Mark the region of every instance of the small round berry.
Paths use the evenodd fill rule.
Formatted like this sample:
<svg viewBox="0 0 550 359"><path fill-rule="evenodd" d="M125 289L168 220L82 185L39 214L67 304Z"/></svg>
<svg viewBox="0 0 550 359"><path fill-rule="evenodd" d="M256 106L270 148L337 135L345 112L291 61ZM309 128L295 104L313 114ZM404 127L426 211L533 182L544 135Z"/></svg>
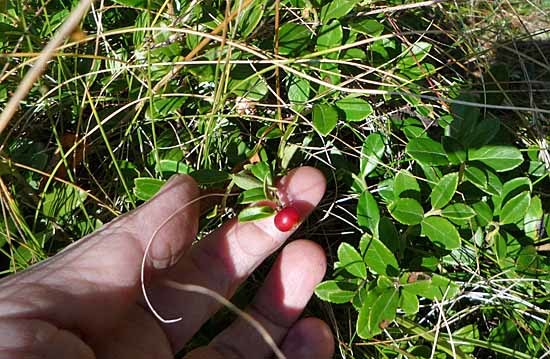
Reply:
<svg viewBox="0 0 550 359"><path fill-rule="evenodd" d="M290 206L284 208L277 213L274 219L274 223L276 227L279 231L285 232L289 231L298 225L300 221L300 215L294 207Z"/></svg>

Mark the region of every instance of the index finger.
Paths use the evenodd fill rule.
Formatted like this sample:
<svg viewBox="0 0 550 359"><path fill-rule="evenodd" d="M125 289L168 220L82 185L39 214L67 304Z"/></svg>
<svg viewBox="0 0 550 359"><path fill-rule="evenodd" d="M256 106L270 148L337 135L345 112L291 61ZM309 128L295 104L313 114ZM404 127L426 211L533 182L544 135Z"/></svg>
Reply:
<svg viewBox="0 0 550 359"><path fill-rule="evenodd" d="M261 220L242 223L232 220L191 248L184 256L170 271L168 275L174 281L203 286L215 291L227 298L231 297L237 288L254 270L264 259L280 247L293 232L281 232L276 228L272 217ZM219 304L211 299L199 294L178 291L170 288L158 287L150 291L150 297L155 306L164 317L184 317L180 322L166 325L165 328L174 349L179 349L200 327L207 319L219 309ZM297 209L302 220L306 218L320 201L324 193L326 184L325 179L321 172L311 167L303 167L292 171L280 180L277 186L281 200L284 205L291 205Z"/></svg>

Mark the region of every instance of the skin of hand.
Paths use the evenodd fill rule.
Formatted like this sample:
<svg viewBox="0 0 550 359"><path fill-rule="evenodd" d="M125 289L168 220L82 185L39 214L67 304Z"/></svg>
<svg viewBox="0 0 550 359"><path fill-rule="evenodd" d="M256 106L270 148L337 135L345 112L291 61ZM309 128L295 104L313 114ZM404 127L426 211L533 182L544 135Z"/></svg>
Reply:
<svg viewBox="0 0 550 359"><path fill-rule="evenodd" d="M144 305L140 284L140 267L145 248L155 229L170 215L200 194L197 186L190 176L179 175L172 178L155 197L137 209L118 218L49 259L0 281L0 359L41 358L160 358L171 358L221 306L217 302L201 294L182 291L160 285L160 279L167 278L178 282L204 286L230 298L236 290L264 259L281 247L292 232L281 232L276 229L272 218L242 224L233 219L192 246L198 229L199 203L191 204L159 231L150 249L145 269L147 290L154 306L164 318L184 317L180 322L169 324L159 323ZM299 318L326 269L326 259L321 247L310 241L296 239L282 249L265 281L246 310L268 331L287 358L332 358L334 342L329 326L317 318ZM209 345L189 352L184 358L269 358L273 355L263 338L243 318L237 318L232 324L213 339ZM325 190L325 179L318 170L308 167L293 170L277 184L282 202L295 207L304 219L321 200Z"/></svg>

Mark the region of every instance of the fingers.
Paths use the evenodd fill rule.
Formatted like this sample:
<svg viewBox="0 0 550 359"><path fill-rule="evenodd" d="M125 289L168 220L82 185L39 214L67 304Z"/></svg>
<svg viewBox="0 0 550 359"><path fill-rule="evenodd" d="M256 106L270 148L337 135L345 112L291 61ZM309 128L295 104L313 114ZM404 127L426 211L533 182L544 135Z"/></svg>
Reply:
<svg viewBox="0 0 550 359"><path fill-rule="evenodd" d="M193 204L178 212L180 208L198 196L198 188L190 176L176 176L169 181L154 198L136 210L113 221L91 235L79 241L51 259L0 282L0 316L35 318L54 321L64 327L79 328L85 336L93 336L114 325L124 314L129 304L134 303L140 292L140 268L145 246L155 231L171 214L176 214L172 221L168 222L158 233L151 247L151 260L147 261L147 269L167 267L174 263L191 244L195 237L198 219L198 203Z"/></svg>
<svg viewBox="0 0 550 359"><path fill-rule="evenodd" d="M332 335L329 328L320 320L313 318L304 319L295 323L305 307L313 292L315 287L323 278L326 267L326 260L323 250L313 242L301 240L293 242L286 246L277 259L266 280L253 302L247 310L269 333L276 343L282 343L281 349L287 358L330 358L332 354L334 345ZM217 357L262 358L272 357L272 351L258 331L242 318L238 318L233 324L215 338L207 348L203 348L199 351L190 353L190 359L198 356L212 351L212 356L205 355L201 357Z"/></svg>
<svg viewBox="0 0 550 359"><path fill-rule="evenodd" d="M15 359L20 358L74 358L91 359L96 357L91 348L85 344L82 340L69 331L59 329L51 324L39 320L11 319L0 320L0 359L5 358Z"/></svg>
<svg viewBox="0 0 550 359"><path fill-rule="evenodd" d="M334 354L334 339L331 331L327 324L321 320L316 318L306 318L296 323L289 331L282 345L282 351L288 359L315 359L332 358Z"/></svg>
<svg viewBox="0 0 550 359"><path fill-rule="evenodd" d="M280 232L275 226L271 217L260 221L242 223L231 221L193 247L170 272L169 277L175 281L182 283L189 283L204 286L230 298L236 289L264 259L280 247L292 232ZM165 327L175 349L179 349L219 307L218 303L201 295L167 288L157 288L150 292L152 300L165 317L183 317L182 321ZM279 182L278 188L281 199L285 205L293 205L298 211L302 219L306 218L322 198L325 188L325 179L318 170L306 166L292 171Z"/></svg>

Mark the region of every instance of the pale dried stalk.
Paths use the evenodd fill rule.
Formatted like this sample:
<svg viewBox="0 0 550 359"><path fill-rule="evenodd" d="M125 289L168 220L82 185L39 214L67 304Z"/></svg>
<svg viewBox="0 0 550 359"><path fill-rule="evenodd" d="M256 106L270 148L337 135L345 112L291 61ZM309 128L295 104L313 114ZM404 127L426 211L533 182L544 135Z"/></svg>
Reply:
<svg viewBox="0 0 550 359"><path fill-rule="evenodd" d="M43 73L47 67L47 63L54 55L57 49L67 37L69 37L80 23L81 19L85 16L89 8L94 0L81 0L77 7L75 7L67 19L55 35L41 52L38 59L34 65L22 80L12 97L11 97L4 110L0 115L0 134L6 128L12 118L18 110L20 102L25 98L36 81Z"/></svg>

